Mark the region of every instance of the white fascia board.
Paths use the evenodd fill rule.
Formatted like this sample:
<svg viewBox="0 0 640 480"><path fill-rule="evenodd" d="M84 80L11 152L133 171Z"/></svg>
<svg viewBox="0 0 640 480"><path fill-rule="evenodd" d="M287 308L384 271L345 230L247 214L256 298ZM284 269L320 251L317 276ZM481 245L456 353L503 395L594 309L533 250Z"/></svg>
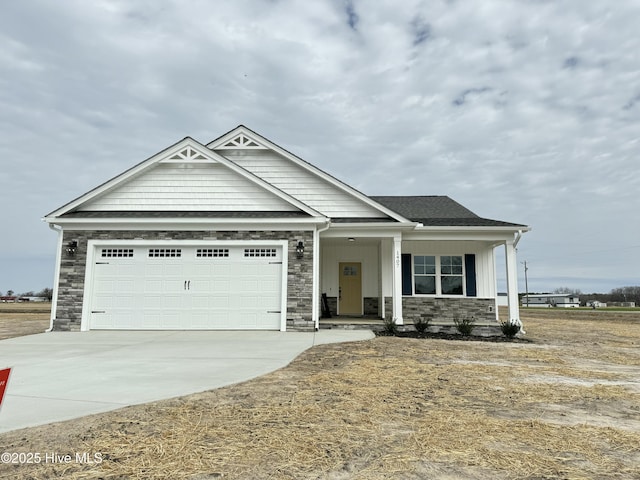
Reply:
<svg viewBox="0 0 640 480"><path fill-rule="evenodd" d="M356 223L352 224L332 224L329 230L322 232L321 238L342 238L351 236L363 238L364 237L380 237L393 238L401 235L405 232L415 227L415 224L392 223L387 225L378 223Z"/></svg>
<svg viewBox="0 0 640 480"><path fill-rule="evenodd" d="M410 232L403 233L403 240L471 240L492 241L502 243L505 241L513 240L514 233L520 231L511 227L497 227L493 229L489 229L485 227L458 227L454 228L434 227L423 227Z"/></svg>
<svg viewBox="0 0 640 480"><path fill-rule="evenodd" d="M337 188L347 193L399 222L406 223L411 221L395 212L376 202L364 194L292 153L274 143L257 133L241 125L223 136L207 144L206 147L212 150L219 148L231 139L241 133L246 136L252 138L258 143L262 144L301 167L327 181Z"/></svg>
<svg viewBox="0 0 640 480"><path fill-rule="evenodd" d="M180 230L188 231L213 229L234 231L239 230L314 230L316 226L326 224L325 220L316 218L292 219L206 219L183 218L177 219L138 218L118 219L108 218L102 219L88 218L84 219L72 218L60 218L56 219L43 219L48 223L61 226L66 230L167 230L171 231Z"/></svg>

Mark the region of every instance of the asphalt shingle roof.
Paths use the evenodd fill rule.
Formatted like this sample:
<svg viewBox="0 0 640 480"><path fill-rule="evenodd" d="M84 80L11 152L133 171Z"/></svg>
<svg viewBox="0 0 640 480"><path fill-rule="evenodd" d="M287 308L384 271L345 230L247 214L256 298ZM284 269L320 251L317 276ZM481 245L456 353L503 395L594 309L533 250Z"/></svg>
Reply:
<svg viewBox="0 0 640 480"><path fill-rule="evenodd" d="M371 199L409 219L427 226L503 226L524 227L524 225L489 219L480 217L454 200L446 196L370 196Z"/></svg>

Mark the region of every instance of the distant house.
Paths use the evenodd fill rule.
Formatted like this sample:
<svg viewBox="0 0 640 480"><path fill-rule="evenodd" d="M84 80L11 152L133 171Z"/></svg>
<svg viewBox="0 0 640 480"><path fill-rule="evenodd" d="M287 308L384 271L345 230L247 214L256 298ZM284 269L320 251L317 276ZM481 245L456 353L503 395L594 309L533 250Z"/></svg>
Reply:
<svg viewBox="0 0 640 480"><path fill-rule="evenodd" d="M508 296L506 292L499 292L497 293L496 302L498 307L503 306L508 306Z"/></svg>
<svg viewBox="0 0 640 480"><path fill-rule="evenodd" d="M5 303L14 303L19 299L15 296L0 296L0 302Z"/></svg>
<svg viewBox="0 0 640 480"><path fill-rule="evenodd" d="M629 307L634 308L636 307L636 303L634 302L609 302L609 306L614 307Z"/></svg>
<svg viewBox="0 0 640 480"><path fill-rule="evenodd" d="M18 299L19 302L46 302L47 298L46 297L38 296L23 296Z"/></svg>
<svg viewBox="0 0 640 480"><path fill-rule="evenodd" d="M604 303L597 300L591 300L586 302L586 306L588 307L595 308L603 308L607 307L607 303Z"/></svg>
<svg viewBox="0 0 640 480"><path fill-rule="evenodd" d="M579 297L573 294L532 294L528 295L524 295L521 300L521 306L538 307L543 307L548 308L552 307L571 308L580 307L580 302Z"/></svg>

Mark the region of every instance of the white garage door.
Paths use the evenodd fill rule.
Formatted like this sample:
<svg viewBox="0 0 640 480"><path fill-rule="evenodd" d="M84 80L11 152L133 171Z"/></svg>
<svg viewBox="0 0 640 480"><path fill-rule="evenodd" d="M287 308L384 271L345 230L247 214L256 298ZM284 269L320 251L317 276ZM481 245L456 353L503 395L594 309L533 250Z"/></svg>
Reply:
<svg viewBox="0 0 640 480"><path fill-rule="evenodd" d="M283 267L281 246L169 246L95 247L88 329L176 330L251 329L280 330L281 320Z"/></svg>

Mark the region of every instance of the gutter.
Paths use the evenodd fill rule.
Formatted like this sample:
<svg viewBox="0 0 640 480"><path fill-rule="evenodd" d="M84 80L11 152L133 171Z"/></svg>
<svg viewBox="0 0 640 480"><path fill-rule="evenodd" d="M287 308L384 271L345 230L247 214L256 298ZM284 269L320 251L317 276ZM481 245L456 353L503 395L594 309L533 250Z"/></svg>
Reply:
<svg viewBox="0 0 640 480"><path fill-rule="evenodd" d="M50 319L50 327L44 332L47 333L53 331L53 325L57 310L57 305L59 285L60 268L63 239L63 230L61 226L49 222L49 227L53 230L57 232L58 236L57 247L56 260L54 278Z"/></svg>

